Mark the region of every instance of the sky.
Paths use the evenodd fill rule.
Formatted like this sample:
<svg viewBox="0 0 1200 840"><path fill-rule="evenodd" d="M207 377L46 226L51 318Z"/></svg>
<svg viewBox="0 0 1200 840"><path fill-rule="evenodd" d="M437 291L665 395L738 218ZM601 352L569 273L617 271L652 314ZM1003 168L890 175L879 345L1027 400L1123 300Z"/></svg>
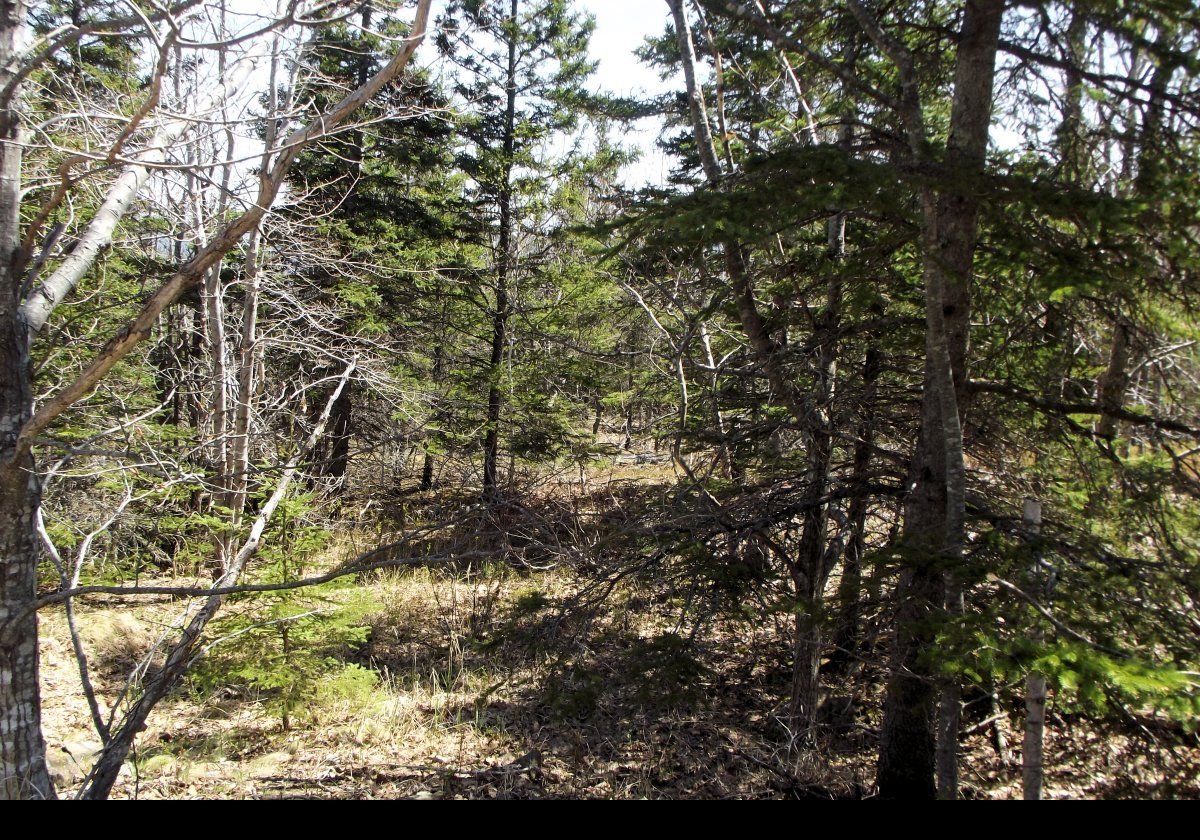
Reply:
<svg viewBox="0 0 1200 840"><path fill-rule="evenodd" d="M669 17L668 7L662 0L576 0L577 7L593 15L597 24L590 45L591 56L599 63L590 88L621 96L639 97L660 94L682 85L682 79L662 81L657 72L641 63L634 54L648 36L662 34ZM664 183L671 164L655 144L662 126L657 118L648 118L637 122L619 138L622 146L637 149L642 157L622 171L622 179L630 186ZM259 25L263 15L269 15L278 0L231 0L230 5L233 14L247 27ZM239 153L256 162L258 141L247 135L239 145ZM266 86L267 63L261 61L252 78L250 89L259 90ZM433 49L426 45L416 59L428 65L436 62ZM441 3L435 3L435 17ZM252 103L256 97L250 96L246 103Z"/></svg>
<svg viewBox="0 0 1200 840"><path fill-rule="evenodd" d="M590 47L592 56L600 62L594 78L594 88L618 95L634 96L664 93L674 88L674 83L660 81L657 71L642 64L634 53L648 36L662 34L669 14L666 4L657 0L579 0L579 4L596 18L596 27ZM654 145L661 128L657 119L641 120L623 139L623 145L636 147L641 150L642 158L623 172L624 180L631 185L664 183L670 163Z"/></svg>
<svg viewBox="0 0 1200 840"><path fill-rule="evenodd" d="M656 71L640 63L634 54L647 37L662 34L667 18L667 4L649 0L579 0L578 5L592 14L596 20L596 28L591 45L592 56L600 61L597 77L604 87L617 94L631 94L641 92L661 92L670 87L659 81Z"/></svg>

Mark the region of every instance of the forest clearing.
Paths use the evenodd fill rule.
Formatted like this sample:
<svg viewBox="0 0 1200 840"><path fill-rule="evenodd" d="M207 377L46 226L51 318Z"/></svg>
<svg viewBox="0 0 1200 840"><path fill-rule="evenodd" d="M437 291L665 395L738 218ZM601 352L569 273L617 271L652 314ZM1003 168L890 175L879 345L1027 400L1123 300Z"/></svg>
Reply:
<svg viewBox="0 0 1200 840"><path fill-rule="evenodd" d="M862 665L870 672L835 676L827 686L826 732L814 759L789 762L781 735L789 691L785 613L766 626L750 616L714 615L665 575L617 585L602 601L588 605L586 596L609 576L567 565L541 572L517 563L475 567L422 566L412 572L379 572L292 605L293 616L325 609L307 639L325 638L318 669L302 654L288 664L282 634L261 639L249 654L230 653L216 674L245 669L246 657L277 658L292 677L293 718L285 728L277 688L206 673L163 705L113 790L119 798L744 798L861 799L870 795L883 673L868 655ZM1154 716L1109 727L1067 713L1050 718L1046 798L1193 798L1200 795L1200 748L1181 730ZM81 781L100 745L91 728L62 614L50 613L43 623L44 704L49 753L64 796ZM178 605L148 596L146 606L96 602L80 613L102 691L117 691L162 630L174 624ZM1021 769L1009 744L1020 743L1019 721L1011 713L998 720L991 699L977 695L966 706L963 795L972 798L1019 798ZM613 501L613 480L660 493L675 482L662 468L610 468L583 498L575 485L573 511ZM356 553L351 539L310 560L314 572ZM316 625L344 618L366 631L349 639ZM243 617L213 633L239 632ZM188 585L166 577L154 583Z"/></svg>
<svg viewBox="0 0 1200 840"><path fill-rule="evenodd" d="M1200 14L1193 0L89 0L0 0L0 799L1190 799L1200 797Z"/></svg>

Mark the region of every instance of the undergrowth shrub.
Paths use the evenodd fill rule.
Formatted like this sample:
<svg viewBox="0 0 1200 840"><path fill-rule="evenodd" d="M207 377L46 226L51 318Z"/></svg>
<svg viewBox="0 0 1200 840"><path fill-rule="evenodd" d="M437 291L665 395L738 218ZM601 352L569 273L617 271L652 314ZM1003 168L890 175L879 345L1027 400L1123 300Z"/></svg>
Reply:
<svg viewBox="0 0 1200 840"><path fill-rule="evenodd" d="M258 697L278 718L286 731L298 723L312 723L323 706L367 702L380 683L376 672L349 661L367 643L370 633L370 616L381 608L371 592L346 579L316 586L239 596L215 626L216 643L191 676L192 689L204 696L223 688L241 689ZM305 564L328 546L332 534L303 520L307 498L299 497L280 507L278 538L265 551L253 579L257 584L296 581L311 573Z"/></svg>

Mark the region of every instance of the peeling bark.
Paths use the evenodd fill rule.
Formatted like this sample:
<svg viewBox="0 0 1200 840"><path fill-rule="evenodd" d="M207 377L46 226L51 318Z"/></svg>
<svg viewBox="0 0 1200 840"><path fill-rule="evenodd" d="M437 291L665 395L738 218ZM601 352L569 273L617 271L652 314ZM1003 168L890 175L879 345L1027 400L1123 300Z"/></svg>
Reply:
<svg viewBox="0 0 1200 840"><path fill-rule="evenodd" d="M41 493L31 454L19 446L19 432L32 413L31 371L24 324L19 311L22 270L19 241L21 188L22 138L18 94L0 112L0 553L0 799L39 799L55 797L47 766L41 729L38 666L38 631L36 615L25 609L35 598L40 550L35 524ZM13 75L13 64L27 12L23 0L1 0L0 5L0 87L6 87Z"/></svg>

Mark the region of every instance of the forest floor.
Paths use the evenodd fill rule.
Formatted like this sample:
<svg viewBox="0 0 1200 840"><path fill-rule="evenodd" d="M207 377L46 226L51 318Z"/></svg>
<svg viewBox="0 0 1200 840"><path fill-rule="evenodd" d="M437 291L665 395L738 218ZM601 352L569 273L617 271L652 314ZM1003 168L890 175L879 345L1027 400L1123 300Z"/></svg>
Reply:
<svg viewBox="0 0 1200 840"><path fill-rule="evenodd" d="M313 612L332 616L353 599L353 641L335 644L323 657L296 666L288 687L296 696L285 727L277 690L240 680L236 655L224 662L226 677L195 678L156 709L112 795L122 798L857 798L870 795L879 721L882 667L868 663L830 687L831 696L852 699L851 712L837 716L813 753L789 761L780 717L789 683L786 614L770 619L707 618L701 629L683 620L680 599L634 575L614 582L600 609L581 608L597 581L588 571L560 566L539 572L500 564L474 570L419 568L382 572L321 595ZM1137 726L1106 732L1051 711L1047 742L1047 796L1055 798L1200 798L1200 751L1195 736ZM97 746L62 610L46 610L42 623L43 712L51 761L64 796L78 786ZM182 611L182 603L147 597L133 604L92 599L78 606L80 626L92 659L92 677L103 702L111 700L136 662ZM984 702L967 717L962 779L966 797L1019 798L1019 710L1014 706L1000 723L1011 753L1002 760ZM289 644L264 621L255 651ZM229 605L228 612L252 609L246 601Z"/></svg>

